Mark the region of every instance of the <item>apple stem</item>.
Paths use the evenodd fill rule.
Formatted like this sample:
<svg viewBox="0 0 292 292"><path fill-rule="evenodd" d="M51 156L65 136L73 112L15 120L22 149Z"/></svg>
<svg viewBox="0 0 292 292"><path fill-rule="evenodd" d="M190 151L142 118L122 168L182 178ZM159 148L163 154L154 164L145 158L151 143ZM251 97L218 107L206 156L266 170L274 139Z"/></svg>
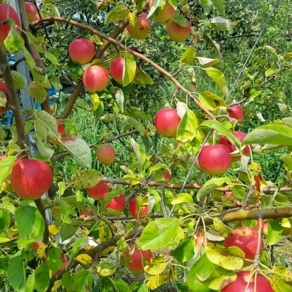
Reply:
<svg viewBox="0 0 292 292"><path fill-rule="evenodd" d="M258 220L258 240L256 253L254 259L254 263L253 267L256 269L258 268L260 260L260 256L261 240L261 235L263 227L263 220L264 219L260 218Z"/></svg>

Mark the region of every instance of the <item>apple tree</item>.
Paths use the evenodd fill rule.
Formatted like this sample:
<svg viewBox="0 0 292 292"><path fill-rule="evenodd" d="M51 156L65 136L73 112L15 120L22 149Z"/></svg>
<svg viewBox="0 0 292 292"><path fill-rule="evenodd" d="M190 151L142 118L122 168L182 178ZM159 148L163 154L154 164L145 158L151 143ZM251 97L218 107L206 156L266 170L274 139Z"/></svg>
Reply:
<svg viewBox="0 0 292 292"><path fill-rule="evenodd" d="M252 47L253 65L246 69L251 54L232 87L224 73L224 60L221 48L211 35L236 29L238 22L223 17L228 5L224 0L202 0L195 3L174 0L102 1L45 1L39 4L18 0L16 11L7 0L0 5L0 113L2 117L12 111L13 117L9 130L0 128L0 182L1 190L0 219L0 271L2 288L6 291L113 291L126 292L155 290L172 281L176 291L226 291L289 292L292 288L291 270L284 266L275 266L269 259L267 250L285 236L291 236L292 121L285 93L279 85L284 78L291 78L291 52L278 50L268 44ZM91 104L85 115L111 126L110 130L99 133L102 138L90 144L72 120L79 106L80 97ZM262 167L255 158L280 149L286 177L280 184L266 180ZM266 122L257 108L263 99L279 106L280 118ZM33 80L26 79L7 62L14 54L23 55L23 61ZM248 131L246 125L251 114L257 115L262 124ZM164 83L172 90L170 98L158 96L157 87ZM51 108L49 90L53 86L60 92L52 98L58 102ZM34 99L35 105L32 109L25 106L26 92ZM64 79L73 87L70 94L62 94ZM68 157L71 171L62 175ZM60 29L69 31L68 38L60 36ZM268 15L262 24L262 33L269 21ZM120 141L124 148L115 148L115 141ZM155 50L163 46L165 57ZM276 5L269 10L270 16L278 9ZM204 43L204 53L198 54ZM199 84L204 77L205 85Z"/></svg>

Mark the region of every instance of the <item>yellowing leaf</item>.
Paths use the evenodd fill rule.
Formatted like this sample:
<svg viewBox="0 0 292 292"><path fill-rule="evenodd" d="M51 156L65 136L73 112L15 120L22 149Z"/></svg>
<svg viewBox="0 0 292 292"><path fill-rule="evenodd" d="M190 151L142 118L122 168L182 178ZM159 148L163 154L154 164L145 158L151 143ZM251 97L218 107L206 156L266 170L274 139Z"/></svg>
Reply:
<svg viewBox="0 0 292 292"><path fill-rule="evenodd" d="M89 245L85 245L84 250L85 248L85 252L86 251L90 250L94 248L94 246Z"/></svg>
<svg viewBox="0 0 292 292"><path fill-rule="evenodd" d="M52 292L57 292L58 288L60 288L62 284L62 280L58 280L54 282L54 285L52 289Z"/></svg>
<svg viewBox="0 0 292 292"><path fill-rule="evenodd" d="M76 260L80 262L83 267L88 268L89 268L90 265L92 261L92 259L89 255L85 254L81 254L77 256L76 259Z"/></svg>
<svg viewBox="0 0 292 292"><path fill-rule="evenodd" d="M97 272L102 276L107 277L105 276L110 276L115 273L116 269L116 267L111 265L108 263L103 262L99 264L97 268Z"/></svg>
<svg viewBox="0 0 292 292"><path fill-rule="evenodd" d="M60 228L55 226L56 225L51 225L50 224L49 229L50 234L54 236L55 235L60 231Z"/></svg>
<svg viewBox="0 0 292 292"><path fill-rule="evenodd" d="M94 35L90 37L90 41L97 44L98 45L102 45L103 43L97 35Z"/></svg>
<svg viewBox="0 0 292 292"><path fill-rule="evenodd" d="M112 234L106 223L104 221L100 221L99 224L100 244L106 241L107 240L112 237ZM113 250L116 248L113 246L111 246L107 248L100 253L100 257L103 257L108 255L113 252Z"/></svg>
<svg viewBox="0 0 292 292"><path fill-rule="evenodd" d="M100 101L99 97L97 93L91 95L92 99L92 111L96 111L99 105Z"/></svg>
<svg viewBox="0 0 292 292"><path fill-rule="evenodd" d="M144 268L147 273L154 276L158 275L165 271L165 270L167 267L167 263L165 263L165 259L163 257L159 256L155 257L154 256L151 260L152 263L150 265L146 265L145 268Z"/></svg>
<svg viewBox="0 0 292 292"><path fill-rule="evenodd" d="M46 251L45 253L47 246L47 245L43 243L38 249L37 252L37 257L40 259L45 259L46 257Z"/></svg>
<svg viewBox="0 0 292 292"><path fill-rule="evenodd" d="M149 288L153 290L156 289L163 284L169 282L174 281L176 277L177 271L176 267L175 266L171 266L169 269L167 274L162 273L158 275L154 276L150 276L146 285Z"/></svg>
<svg viewBox="0 0 292 292"><path fill-rule="evenodd" d="M184 52L183 56L182 56L180 61L184 63L188 64L194 61L194 60L196 56L196 51L194 47L191 46Z"/></svg>
<svg viewBox="0 0 292 292"><path fill-rule="evenodd" d="M129 18L129 22L130 24L133 28L137 26L138 20L138 18L136 14L134 13L129 13L128 18Z"/></svg>
<svg viewBox="0 0 292 292"><path fill-rule="evenodd" d="M53 217L56 221L61 220L61 207L59 206L55 206L51 208L51 212Z"/></svg>

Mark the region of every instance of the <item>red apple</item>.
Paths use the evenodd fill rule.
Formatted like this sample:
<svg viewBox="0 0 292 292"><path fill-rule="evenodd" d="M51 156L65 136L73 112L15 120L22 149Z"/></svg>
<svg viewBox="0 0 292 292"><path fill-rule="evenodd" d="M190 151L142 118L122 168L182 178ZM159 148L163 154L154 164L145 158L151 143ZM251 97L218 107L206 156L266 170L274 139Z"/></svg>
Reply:
<svg viewBox="0 0 292 292"><path fill-rule="evenodd" d="M162 10L160 10L156 18L154 18L156 21L162 24L166 25L172 22L173 18L174 18L175 10L167 1L166 3ZM154 2L154 0L150 0L149 5L149 10L150 10Z"/></svg>
<svg viewBox="0 0 292 292"><path fill-rule="evenodd" d="M29 22L32 22L35 18L37 14L36 6L32 3L28 2L25 3L25 8L27 16Z"/></svg>
<svg viewBox="0 0 292 292"><path fill-rule="evenodd" d="M34 251L37 252L38 248L42 245L42 241L41 241L37 243L35 241L31 246L30 244L30 248Z"/></svg>
<svg viewBox="0 0 292 292"><path fill-rule="evenodd" d="M4 154L0 155L0 161L4 158L8 156L7 154Z"/></svg>
<svg viewBox="0 0 292 292"><path fill-rule="evenodd" d="M230 167L232 162L232 157L228 154L230 153L229 149L225 146L220 144L219 144L212 146L213 145L204 146L201 152L198 160L200 167L203 171L209 175L217 175L226 173L229 168Z"/></svg>
<svg viewBox="0 0 292 292"><path fill-rule="evenodd" d="M169 181L173 180L172 179L172 176L166 169L163 173L164 182Z"/></svg>
<svg viewBox="0 0 292 292"><path fill-rule="evenodd" d="M57 272L52 271L52 275L54 276L58 275L56 274L64 270L65 270L66 266L68 262L67 257L62 253L60 256L61 259L64 264L62 268Z"/></svg>
<svg viewBox="0 0 292 292"><path fill-rule="evenodd" d="M202 252L202 245L206 245L208 242L209 244L209 242L205 234L205 232L200 230L200 231L195 232L196 246L198 248L200 255Z"/></svg>
<svg viewBox="0 0 292 292"><path fill-rule="evenodd" d="M88 91L93 93L97 91L103 91L107 86L109 82L109 73L106 68L99 66L95 65L86 69L83 75L83 80L84 84Z"/></svg>
<svg viewBox="0 0 292 292"><path fill-rule="evenodd" d="M108 184L101 182L100 182L95 186L86 190L88 194L88 195L96 200L101 200L104 194L109 192L109 188Z"/></svg>
<svg viewBox="0 0 292 292"><path fill-rule="evenodd" d="M254 260L255 255L256 253L258 241L258 235L257 230L254 229L250 227L240 227L233 229L233 234L228 236L224 241L224 245L225 247L236 246L243 250L246 259ZM263 239L261 237L260 254L262 254L264 245Z"/></svg>
<svg viewBox="0 0 292 292"><path fill-rule="evenodd" d="M106 207L107 208L113 209L115 212L119 213L123 212L123 211L125 207L126 201L125 203L125 198L121 193L120 195L111 200ZM110 193L105 193L102 197L102 201L108 194Z"/></svg>
<svg viewBox="0 0 292 292"><path fill-rule="evenodd" d="M10 176L11 184L13 188L18 196L24 199L30 199L34 200L38 199L47 192L51 185L52 181L52 174L51 170L49 166L45 161L30 159L25 159L17 161L14 165Z"/></svg>
<svg viewBox="0 0 292 292"><path fill-rule="evenodd" d="M259 274L255 277L255 274L249 282L250 275L250 271L239 271L241 272L237 272L237 279L232 283L227 286L223 289L222 288L222 292L274 292L274 291L271 286L269 281L263 275ZM247 285L248 285L248 289L246 290ZM256 285L256 289L255 291L255 287Z"/></svg>
<svg viewBox="0 0 292 292"><path fill-rule="evenodd" d="M0 3L0 21L7 21L8 9L9 7L9 18L13 19L18 27L21 27L19 18L15 10L10 6L6 3L2 3L1 5ZM10 29L8 22L7 24L3 25L0 26L0 41L4 46L4 41L7 37L9 33ZM17 29L19 33L20 33L20 29Z"/></svg>
<svg viewBox="0 0 292 292"><path fill-rule="evenodd" d="M58 133L61 134L67 133L66 132L66 130L64 126L57 120L56 121L58 129Z"/></svg>
<svg viewBox="0 0 292 292"><path fill-rule="evenodd" d="M225 136L221 136L219 143L225 145L231 151L229 152L233 152L237 149L234 146L229 143ZM247 135L246 133L238 131L231 131L232 134L242 142ZM246 145L243 151L243 153L246 157L247 156L250 154L250 149L248 145ZM233 156L232 159L232 161L236 161L240 160L241 157L239 156ZM250 146L251 148L251 145Z"/></svg>
<svg viewBox="0 0 292 292"><path fill-rule="evenodd" d="M157 112L157 113L155 117L154 122L156 128L160 135L164 137L176 137L177 128L178 128L181 119L180 118L177 113L177 109L162 109Z"/></svg>
<svg viewBox="0 0 292 292"><path fill-rule="evenodd" d="M148 34L150 30L151 26L151 21L147 20L146 20L148 16L144 13L142 13L139 17L137 26L133 28L130 24L128 24L127 29L129 33L133 38L138 39L145 39Z"/></svg>
<svg viewBox="0 0 292 292"><path fill-rule="evenodd" d="M129 204L129 211L132 216L137 219L138 215L138 208L137 203L137 199L136 197L132 199ZM140 217L144 216L148 214L148 205L142 210L140 210L140 212L139 217ZM140 207L141 209L141 206Z"/></svg>
<svg viewBox="0 0 292 292"><path fill-rule="evenodd" d="M127 259L131 258L132 262L126 262L126 267L134 274L143 274L144 272L144 268L142 264L142 255L148 262L149 265L151 262L152 254L151 250L142 251L138 249L135 249L134 253L131 255L126 251L123 253L126 255ZM130 252L134 247L132 244L130 247Z"/></svg>
<svg viewBox="0 0 292 292"><path fill-rule="evenodd" d="M185 19L187 22L187 27L184 27L178 24L179 23L171 22L171 23L167 25L167 33L170 38L175 42L183 42L187 39L189 35L191 30L189 21L186 19Z"/></svg>
<svg viewBox="0 0 292 292"><path fill-rule="evenodd" d="M109 145L107 145L100 148L99 147L96 151L96 156L100 163L104 164L105 165L109 165L113 163L115 159L115 151L113 147Z"/></svg>
<svg viewBox="0 0 292 292"><path fill-rule="evenodd" d="M93 215L91 212L91 208L89 207L88 207L85 209L89 212L87 212L87 216L85 218L85 214L82 210L80 213L79 218L84 219L94 216Z"/></svg>
<svg viewBox="0 0 292 292"><path fill-rule="evenodd" d="M76 39L70 44L69 49L69 54L73 62L74 62L81 65L86 64L91 62L95 55L95 49L94 44L90 41L86 39Z"/></svg>
<svg viewBox="0 0 292 292"><path fill-rule="evenodd" d="M234 105L230 107L227 111L228 112L230 117L238 120L243 120L244 118L244 113L242 109L239 105Z"/></svg>
<svg viewBox="0 0 292 292"><path fill-rule="evenodd" d="M33 21L31 22L35 22L39 20L40 19L40 15L38 14L37 13Z"/></svg>
<svg viewBox="0 0 292 292"><path fill-rule="evenodd" d="M110 72L113 79L118 83L122 85L123 85L123 72L125 64L125 59L121 57L122 58L118 58L112 61L110 65ZM137 64L136 66L136 72L134 77L132 81L134 81L136 77L137 73Z"/></svg>
<svg viewBox="0 0 292 292"><path fill-rule="evenodd" d="M0 114L1 116L10 105L10 99L6 85L1 80L0 82L0 91L4 92L6 96L6 101L7 99L6 106L4 107L0 106ZM1 36L1 25L0 27L0 38ZM1 13L0 11L0 15L1 17ZM0 7L1 9L1 4ZM1 99L1 95L0 97Z"/></svg>
<svg viewBox="0 0 292 292"><path fill-rule="evenodd" d="M263 224L262 234L266 236L267 238L268 230L268 221L264 221ZM257 224L256 228L257 232L259 227L259 223L257 220Z"/></svg>
<svg viewBox="0 0 292 292"><path fill-rule="evenodd" d="M233 192L226 192L225 195L227 197L234 197L234 196ZM227 201L225 198L222 198L222 202Z"/></svg>

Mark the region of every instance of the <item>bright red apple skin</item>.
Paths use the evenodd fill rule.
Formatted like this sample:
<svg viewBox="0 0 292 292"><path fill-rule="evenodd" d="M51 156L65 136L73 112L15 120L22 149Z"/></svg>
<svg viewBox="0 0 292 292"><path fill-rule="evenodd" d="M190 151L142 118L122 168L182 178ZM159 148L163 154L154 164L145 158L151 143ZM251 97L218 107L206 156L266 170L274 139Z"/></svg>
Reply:
<svg viewBox="0 0 292 292"><path fill-rule="evenodd" d="M228 148L224 145L219 144L212 146L213 145L204 146L201 152L198 160L200 166L203 171L209 175L217 175L226 173L229 168L230 167L232 162L232 158L229 154L230 152Z"/></svg>
<svg viewBox="0 0 292 292"><path fill-rule="evenodd" d="M143 274L144 272L144 268L142 264L142 255L148 262L149 265L151 262L152 254L151 250L142 251L137 249L136 248L134 252L131 256L126 250L124 253L129 260L129 256L132 260L132 263L126 262L126 267L134 274ZM131 244L130 248L132 249L133 247Z"/></svg>
<svg viewBox="0 0 292 292"><path fill-rule="evenodd" d="M219 143L226 146L231 151L229 152L233 152L237 149L235 147L228 142L225 136L221 136ZM238 131L231 131L232 134L242 142L247 135L246 133ZM246 145L243 151L243 153L246 157L247 156L250 154L250 149L248 145ZM240 160L241 157L239 156L233 156L232 159L233 162L236 161ZM251 148L251 145L250 146Z"/></svg>
<svg viewBox="0 0 292 292"><path fill-rule="evenodd" d="M137 199L136 197L132 199L129 204L129 211L132 216L137 219L138 215L138 208L137 203ZM139 217L140 217L144 216L148 214L148 205L140 212Z"/></svg>
<svg viewBox="0 0 292 292"><path fill-rule="evenodd" d="M255 280L255 275L252 278L249 284L249 285L248 284L250 276L250 272L248 271L241 271L237 273L237 279L232 283L227 286L222 290L220 291L225 292L274 292L274 291L271 286L270 283L263 275L259 274L257 276ZM255 282L256 280L256 291L255 288ZM246 289L247 285L249 286L247 290Z"/></svg>
<svg viewBox="0 0 292 292"><path fill-rule="evenodd" d="M103 91L107 86L109 82L109 73L106 68L99 66L95 65L86 69L83 75L83 80L84 84L88 91L93 93L97 91Z"/></svg>
<svg viewBox="0 0 292 292"><path fill-rule="evenodd" d="M64 270L65 269L68 262L67 257L62 253L60 256L62 261L64 264L62 268L57 272L52 271L52 275L54 276L58 275L56 274Z"/></svg>
<svg viewBox="0 0 292 292"><path fill-rule="evenodd" d="M37 13L33 21L32 22L38 21L40 19L40 15L38 14Z"/></svg>
<svg viewBox="0 0 292 292"><path fill-rule="evenodd" d="M87 212L87 216L85 218L85 214L82 210L80 213L79 218L83 219L88 218L93 216L92 212L91 214L91 209L92 208L88 207L85 209L89 212Z"/></svg>
<svg viewBox="0 0 292 292"><path fill-rule="evenodd" d="M187 39L189 35L191 30L189 21L186 19L188 26L186 27L184 27L174 22L171 22L171 23L167 25L167 33L170 38L175 42L183 42Z"/></svg>
<svg viewBox="0 0 292 292"><path fill-rule="evenodd" d="M124 68L125 60L122 56L121 58L118 58L112 61L110 65L110 72L112 77L115 81L121 85L123 85L123 72ZM137 64L136 66L136 72L134 77L132 81L134 81L136 77L137 73Z"/></svg>
<svg viewBox="0 0 292 292"><path fill-rule="evenodd" d="M266 236L267 238L268 230L268 221L264 221L263 224L262 234ZM259 227L259 223L257 220L257 224L256 228L257 232Z"/></svg>
<svg viewBox="0 0 292 292"><path fill-rule="evenodd" d="M156 18L154 18L156 21L164 25L170 24L174 18L175 10L167 1L166 3L162 10L160 10ZM154 2L154 0L151 0L149 4L149 10L150 10Z"/></svg>
<svg viewBox="0 0 292 292"><path fill-rule="evenodd" d="M166 169L163 173L163 177L165 182L167 181L171 181L172 180L172 176Z"/></svg>
<svg viewBox="0 0 292 292"><path fill-rule="evenodd" d="M21 26L19 18L15 10L10 6L6 3L2 3L1 5L0 3L0 21L5 21L7 20L7 16L8 8L9 6L9 18L13 19L14 20L16 25L19 27ZM3 25L0 26L0 41L4 46L4 41L7 37L9 33L10 29L8 22L7 24ZM20 29L17 29L19 33L20 33Z"/></svg>
<svg viewBox="0 0 292 292"><path fill-rule="evenodd" d="M10 99L6 85L1 80L0 82L0 91L4 92L6 96L7 102L6 101L6 105L5 107L1 107L0 105L0 114L1 116L10 105ZM0 34L1 32L1 25L0 27ZM1 15L1 11L0 13ZM0 36L1 38L1 34Z"/></svg>
<svg viewBox="0 0 292 292"><path fill-rule="evenodd" d="M34 4L29 2L26 2L25 4L25 8L27 16L29 22L32 22L35 18L37 14L37 12L36 8Z"/></svg>
<svg viewBox="0 0 292 292"><path fill-rule="evenodd" d="M58 129L58 133L61 134L67 133L66 132L66 130L64 126L57 120L56 121Z"/></svg>
<svg viewBox="0 0 292 292"><path fill-rule="evenodd" d="M31 160L25 159L20 160L14 164L10 177L11 184L18 196L24 199L30 199L34 200L38 199L47 192L51 185L52 181L52 174L51 170L49 166L45 161L30 159Z"/></svg>
<svg viewBox="0 0 292 292"><path fill-rule="evenodd" d="M231 108L226 111L228 112L230 117L238 120L243 120L244 118L244 113L242 109L239 105L234 105L230 107Z"/></svg>
<svg viewBox="0 0 292 292"><path fill-rule="evenodd" d="M130 24L128 24L127 29L129 33L133 38L138 39L145 39L148 34L151 28L151 21L145 19L148 17L147 14L143 13L139 16L137 26L133 28Z"/></svg>
<svg viewBox="0 0 292 292"><path fill-rule="evenodd" d="M177 128L178 128L181 119L180 118L177 113L177 109L160 109L156 114L154 121L155 126L160 135L164 137L176 137Z"/></svg>
<svg viewBox="0 0 292 292"><path fill-rule="evenodd" d="M105 165L109 165L113 163L115 159L115 151L113 147L109 145L107 145L100 148L99 147L96 151L96 156L100 163L104 164Z"/></svg>
<svg viewBox="0 0 292 292"><path fill-rule="evenodd" d="M224 247L236 246L243 250L245 254L245 258L253 261L256 253L258 240L258 231L250 227L240 227L233 229L233 230L233 234L227 237L224 242ZM263 251L264 245L263 239L261 237L260 251L260 255L261 255Z"/></svg>
<svg viewBox="0 0 292 292"><path fill-rule="evenodd" d="M42 241L41 241L37 243L35 241L31 246L30 244L30 248L34 251L37 252L38 248L42 245Z"/></svg>
<svg viewBox="0 0 292 292"><path fill-rule="evenodd" d="M202 245L205 245L209 243L209 242L206 236L205 237L205 232L200 230L200 231L195 232L196 243L196 247L198 248L200 255L202 252Z"/></svg>
<svg viewBox="0 0 292 292"><path fill-rule="evenodd" d="M225 195L227 197L234 197L234 196L233 192L226 192ZM222 198L223 203L224 201L228 201L224 198Z"/></svg>
<svg viewBox="0 0 292 292"><path fill-rule="evenodd" d="M109 192L109 188L108 184L101 182L100 182L95 186L86 190L88 195L94 199L97 200L101 200L104 194Z"/></svg>
<svg viewBox="0 0 292 292"><path fill-rule="evenodd" d="M111 200L106 207L106 208L110 208L119 213L122 213L125 207L126 201L125 203L125 198L121 193L120 195ZM102 197L102 201L103 200L109 193L105 193Z"/></svg>
<svg viewBox="0 0 292 292"><path fill-rule="evenodd" d="M95 49L94 44L90 41L86 39L76 39L70 44L69 49L69 54L73 62L77 63L78 64L83 65L91 62L95 55Z"/></svg>

